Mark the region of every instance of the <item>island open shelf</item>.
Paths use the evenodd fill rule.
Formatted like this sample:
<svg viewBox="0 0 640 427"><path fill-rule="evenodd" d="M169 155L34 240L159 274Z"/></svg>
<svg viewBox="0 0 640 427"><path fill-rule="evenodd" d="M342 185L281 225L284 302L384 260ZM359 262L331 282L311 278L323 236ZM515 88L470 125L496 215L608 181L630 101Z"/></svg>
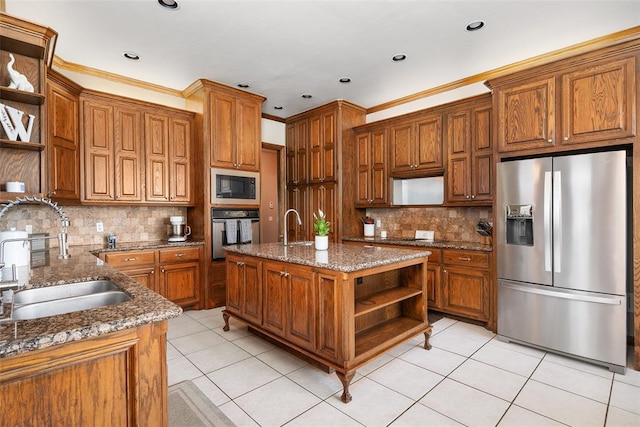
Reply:
<svg viewBox="0 0 640 427"><path fill-rule="evenodd" d="M349 385L357 369L392 348L420 334L425 334L425 349L431 348L427 341L432 331L427 319L427 258L430 252L390 248L370 248L351 245L331 244L325 256L319 257L313 247L284 247L280 244L234 245L227 249L227 304L223 314L227 331L230 316L240 319L249 324L249 329L324 367L329 371L334 370L343 385L342 402L350 402Z"/></svg>

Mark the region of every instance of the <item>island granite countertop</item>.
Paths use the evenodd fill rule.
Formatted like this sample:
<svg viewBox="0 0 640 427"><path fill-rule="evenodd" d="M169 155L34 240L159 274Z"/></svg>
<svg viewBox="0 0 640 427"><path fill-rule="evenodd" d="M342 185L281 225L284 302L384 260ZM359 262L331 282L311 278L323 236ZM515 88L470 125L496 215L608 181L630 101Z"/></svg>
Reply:
<svg viewBox="0 0 640 427"><path fill-rule="evenodd" d="M239 254L309 266L347 273L357 272L358 271L427 256L431 254L428 250L420 251L406 249L386 248L377 246L367 246L349 245L337 243L330 243L327 251L316 251L312 243L308 245L295 244L286 247L281 243L270 243L246 245L236 245L224 247L226 251Z"/></svg>
<svg viewBox="0 0 640 427"><path fill-rule="evenodd" d="M423 248L467 250L471 250L491 252L493 246L476 242L454 241L435 240L433 241L409 239L398 237L389 236L385 239L378 237L371 237L353 236L351 237L343 237L342 240L346 242L359 242L373 244L397 245L402 246Z"/></svg>
<svg viewBox="0 0 640 427"><path fill-rule="evenodd" d="M25 288L52 286L69 283L100 279L109 279L113 281L132 297L130 301L88 310L29 320L12 321L0 323L0 358L92 337L176 317L182 313L183 309L98 259L93 253L109 250L95 245L70 247L70 258L65 260L57 259L58 249L51 249L47 265L31 268L29 280ZM170 246L188 245L192 242L182 242L178 244L169 244L165 241L128 244L121 244L114 250L143 249ZM202 242L193 242L196 246Z"/></svg>

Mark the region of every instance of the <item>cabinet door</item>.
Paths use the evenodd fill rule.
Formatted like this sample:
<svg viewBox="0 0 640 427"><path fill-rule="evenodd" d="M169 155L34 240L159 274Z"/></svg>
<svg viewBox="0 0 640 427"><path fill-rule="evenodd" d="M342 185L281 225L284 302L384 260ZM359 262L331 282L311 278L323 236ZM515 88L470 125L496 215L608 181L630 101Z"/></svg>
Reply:
<svg viewBox="0 0 640 427"><path fill-rule="evenodd" d="M362 206L366 207L372 203L372 181L371 177L372 165L372 160L371 155L372 151L371 144L371 133L367 131L355 136L356 146L356 159L357 165L356 188L356 198L355 200L356 206Z"/></svg>
<svg viewBox="0 0 640 427"><path fill-rule="evenodd" d="M497 112L499 118L497 139L499 152L509 152L521 150L550 147L554 145L555 133L555 78L549 78L542 80L525 83L511 87L497 88L496 98Z"/></svg>
<svg viewBox="0 0 640 427"><path fill-rule="evenodd" d="M448 154L447 187L447 202L463 202L471 199L472 194L471 187L471 133L470 112L468 108L464 110L447 115L447 137Z"/></svg>
<svg viewBox="0 0 640 427"><path fill-rule="evenodd" d="M146 160L146 201L169 202L169 120L167 116L158 114L146 113L145 118Z"/></svg>
<svg viewBox="0 0 640 427"><path fill-rule="evenodd" d="M484 321L488 320L489 312L489 275L487 271L483 270L460 267L448 266L444 266L443 273L443 310L454 314L458 314L473 319Z"/></svg>
<svg viewBox="0 0 640 427"><path fill-rule="evenodd" d="M476 201L486 201L491 202L493 199L493 187L492 183L494 166L493 162L492 137L492 105L487 105L472 109L472 140L471 163L471 183L472 199Z"/></svg>
<svg viewBox="0 0 640 427"><path fill-rule="evenodd" d="M114 124L113 110L112 106L94 101L84 100L83 105L83 126L85 174L85 199L90 201L111 200L115 199L114 182L114 138L113 134Z"/></svg>
<svg viewBox="0 0 640 427"><path fill-rule="evenodd" d="M49 111L49 193L54 200L75 201L80 201L80 173L79 152L80 154L78 125L79 115L79 99L77 94L71 91L64 86L52 80L48 80L48 93L47 100Z"/></svg>
<svg viewBox="0 0 640 427"><path fill-rule="evenodd" d="M160 291L156 283L156 279L155 270L153 267L149 267L145 268L140 268L122 269L121 271L134 280L155 292L160 293Z"/></svg>
<svg viewBox="0 0 640 427"><path fill-rule="evenodd" d="M389 183L387 153L388 155L386 140L386 131L382 129L375 131L371 131L371 190L370 194L373 205L382 206L388 205L389 201Z"/></svg>
<svg viewBox="0 0 640 427"><path fill-rule="evenodd" d="M236 160L235 158L236 167L243 170L259 172L260 168L261 136L260 128L261 122L261 105L255 102L251 102L244 100L238 100L236 112L236 131L235 146Z"/></svg>
<svg viewBox="0 0 640 427"><path fill-rule="evenodd" d="M114 110L114 146L115 168L114 181L115 179L115 197L117 201L142 201L142 187L141 183L142 175L141 169L143 160L143 141L142 121L140 111L117 106Z"/></svg>
<svg viewBox="0 0 640 427"><path fill-rule="evenodd" d="M235 168L236 163L234 147L235 131L236 124L235 121L235 115L236 106L234 97L229 95L218 93L210 93L211 133L211 157L210 162L212 167Z"/></svg>
<svg viewBox="0 0 640 427"><path fill-rule="evenodd" d="M343 337L347 335L343 330L348 327L343 323L341 315L342 293L344 284L334 276L317 273L316 277L317 301L317 329L318 333L316 341L316 352L329 360L339 360L344 357L342 353L341 344Z"/></svg>
<svg viewBox="0 0 640 427"><path fill-rule="evenodd" d="M297 268L288 264L285 277L286 287L285 295L286 305L286 321L285 336L289 341L309 350L315 350L315 338L317 311L316 304L316 296L313 279L314 275L309 269Z"/></svg>
<svg viewBox="0 0 640 427"><path fill-rule="evenodd" d="M160 285L161 294L171 301L184 307L200 303L200 264L197 262L187 262L185 263L180 263L161 265L160 270L161 274Z"/></svg>
<svg viewBox="0 0 640 427"><path fill-rule="evenodd" d="M430 260L427 267L427 292L428 308L439 309L441 308L440 272L440 266L437 264L432 264Z"/></svg>
<svg viewBox="0 0 640 427"><path fill-rule="evenodd" d="M264 270L263 275L264 307L263 328L276 334L285 338L286 307L285 309L287 298L286 291L285 266L278 263L264 263Z"/></svg>
<svg viewBox="0 0 640 427"><path fill-rule="evenodd" d="M303 184L308 182L307 148L308 128L308 120L304 119L287 125L286 145L287 161L287 183L291 185Z"/></svg>
<svg viewBox="0 0 640 427"><path fill-rule="evenodd" d="M231 254L227 254L226 261L226 310L227 310L237 315L241 315L242 293L244 278L244 269L241 257Z"/></svg>
<svg viewBox="0 0 640 427"><path fill-rule="evenodd" d="M309 240L312 232L309 228L310 222L308 211L308 203L307 198L308 190L308 186L287 187L287 205L288 209L295 209L299 214L303 224L298 224L295 214L289 214L287 218L287 223L283 225L287 230L288 241L290 242L304 240Z"/></svg>
<svg viewBox="0 0 640 427"><path fill-rule="evenodd" d="M562 145L571 145L597 141L618 139L636 136L636 126L634 114L636 102L636 88L637 82L635 57L614 61L602 62L594 66L563 75L562 80Z"/></svg>
<svg viewBox="0 0 640 427"><path fill-rule="evenodd" d="M243 302L242 313L244 318L257 324L262 324L263 314L263 301L262 278L262 262L252 258L245 258L243 268Z"/></svg>
<svg viewBox="0 0 640 427"><path fill-rule="evenodd" d="M323 184L310 186L311 192L311 203L310 201L311 216L310 221L312 221L313 213L318 214L319 210L322 210L331 225L329 236L329 240L336 243L338 234L337 229L339 225L339 221L337 221L338 211L336 204L336 184L331 182ZM314 233L311 225L309 232L310 231L309 240Z"/></svg>
<svg viewBox="0 0 640 427"><path fill-rule="evenodd" d="M336 112L320 114L309 118L309 141L310 163L310 182L315 183L330 181L335 181L336 177L335 145L336 133Z"/></svg>
<svg viewBox="0 0 640 427"><path fill-rule="evenodd" d="M411 172L415 169L415 165L413 157L413 123L405 123L390 127L389 133L391 160L391 173L394 174L405 172Z"/></svg>
<svg viewBox="0 0 640 427"><path fill-rule="evenodd" d="M415 127L414 156L414 169L420 171L443 170L443 152L442 148L443 144L442 133L442 115L435 115L420 120L415 123Z"/></svg>
<svg viewBox="0 0 640 427"><path fill-rule="evenodd" d="M190 167L191 155L191 137L192 133L191 126L191 121L184 119L171 118L169 127L170 155L169 161L170 167L169 173L170 181L170 202L191 202L191 171Z"/></svg>

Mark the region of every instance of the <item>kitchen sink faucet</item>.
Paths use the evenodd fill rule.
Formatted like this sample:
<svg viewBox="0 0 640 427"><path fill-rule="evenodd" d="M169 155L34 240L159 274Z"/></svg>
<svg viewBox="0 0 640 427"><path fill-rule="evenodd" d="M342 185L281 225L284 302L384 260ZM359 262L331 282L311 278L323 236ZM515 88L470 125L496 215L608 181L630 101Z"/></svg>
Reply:
<svg viewBox="0 0 640 427"><path fill-rule="evenodd" d="M285 212L284 217L283 223L284 225L284 241L283 241L285 248L288 244L287 233L287 218L288 214L292 212L296 214L298 223L299 225L303 225L298 212L294 209L290 209ZM0 217L1 219L1 214Z"/></svg>

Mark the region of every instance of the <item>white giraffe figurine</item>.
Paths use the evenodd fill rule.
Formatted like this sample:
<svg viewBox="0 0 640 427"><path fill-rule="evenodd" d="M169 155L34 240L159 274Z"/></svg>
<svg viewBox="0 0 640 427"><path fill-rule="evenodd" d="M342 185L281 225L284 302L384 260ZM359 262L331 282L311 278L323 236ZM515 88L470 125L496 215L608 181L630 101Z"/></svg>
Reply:
<svg viewBox="0 0 640 427"><path fill-rule="evenodd" d="M29 82L26 76L13 69L13 65L15 61L13 54L9 53L10 60L7 64L7 71L9 75L11 81L8 87L11 88L33 93L34 89L33 85Z"/></svg>

